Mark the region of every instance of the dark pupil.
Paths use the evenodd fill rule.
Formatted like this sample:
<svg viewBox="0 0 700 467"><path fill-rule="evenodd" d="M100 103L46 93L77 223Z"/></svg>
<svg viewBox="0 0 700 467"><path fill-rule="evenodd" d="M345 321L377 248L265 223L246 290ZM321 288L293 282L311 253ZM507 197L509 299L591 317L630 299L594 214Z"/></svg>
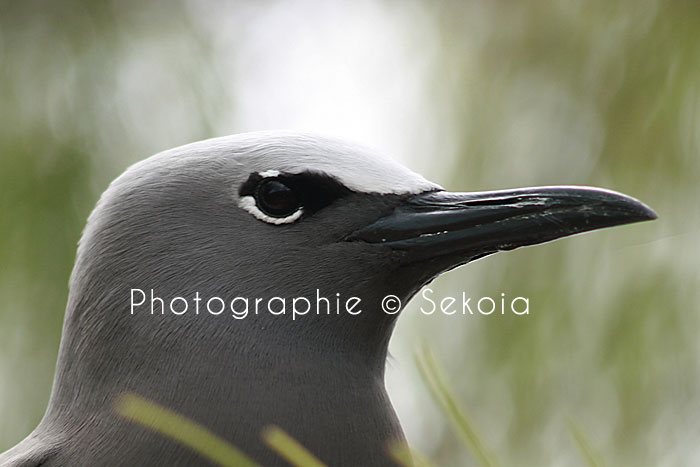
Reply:
<svg viewBox="0 0 700 467"><path fill-rule="evenodd" d="M263 180L259 186L256 195L257 205L265 214L276 217L286 217L296 212L300 205L299 199L296 193L289 187L280 181L273 179Z"/></svg>

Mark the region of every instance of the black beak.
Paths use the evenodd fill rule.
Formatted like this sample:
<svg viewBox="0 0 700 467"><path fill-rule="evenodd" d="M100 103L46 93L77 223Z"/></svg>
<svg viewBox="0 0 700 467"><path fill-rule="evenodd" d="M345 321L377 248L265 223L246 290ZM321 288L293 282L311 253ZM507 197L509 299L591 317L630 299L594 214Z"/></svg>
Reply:
<svg viewBox="0 0 700 467"><path fill-rule="evenodd" d="M495 252L542 243L578 233L619 225L655 219L657 214L647 206L634 198L608 190L586 187L556 186L473 193L428 192L412 196L388 215L350 235L347 240L381 244L397 250L406 250L408 260L413 261L446 256L454 257L460 264Z"/></svg>

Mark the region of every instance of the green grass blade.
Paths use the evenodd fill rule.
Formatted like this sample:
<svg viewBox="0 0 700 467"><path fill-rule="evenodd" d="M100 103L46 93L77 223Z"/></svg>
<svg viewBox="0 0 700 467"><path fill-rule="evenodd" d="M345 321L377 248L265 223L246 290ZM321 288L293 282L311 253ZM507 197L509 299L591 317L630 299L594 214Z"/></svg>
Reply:
<svg viewBox="0 0 700 467"><path fill-rule="evenodd" d="M431 351L424 344L416 357L416 363L423 380L432 395L442 410L452 423L457 432L461 436L479 464L483 466L492 466L497 465L492 455L486 448L474 429L467 415L457 402Z"/></svg>
<svg viewBox="0 0 700 467"><path fill-rule="evenodd" d="M273 450L293 466L298 467L325 467L325 464L319 460L305 448L279 427L275 426L271 426L263 430L262 437L265 443Z"/></svg>
<svg viewBox="0 0 700 467"><path fill-rule="evenodd" d="M586 462L591 467L601 467L605 466L602 456L595 450L583 432L574 421L572 418L568 417L568 427L570 433Z"/></svg>
<svg viewBox="0 0 700 467"><path fill-rule="evenodd" d="M433 467L433 464L426 458L411 448L403 441L389 443L388 449L391 458L402 467Z"/></svg>
<svg viewBox="0 0 700 467"><path fill-rule="evenodd" d="M236 448L201 425L173 411L132 393L127 393L119 396L115 403L116 412L126 419L141 425L177 441L218 465L228 467L245 467L258 465Z"/></svg>

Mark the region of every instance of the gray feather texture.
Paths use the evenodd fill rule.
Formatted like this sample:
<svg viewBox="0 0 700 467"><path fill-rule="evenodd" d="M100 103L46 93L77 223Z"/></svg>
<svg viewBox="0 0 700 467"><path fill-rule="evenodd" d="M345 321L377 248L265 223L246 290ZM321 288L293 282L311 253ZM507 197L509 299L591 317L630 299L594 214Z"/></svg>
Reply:
<svg viewBox="0 0 700 467"><path fill-rule="evenodd" d="M108 187L89 218L81 240L73 273L53 391L44 420L27 439L0 457L1 466L210 465L208 461L174 441L118 417L111 406L116 396L130 390L199 422L265 465L285 464L259 441L261 428L277 424L329 465L391 465L386 455L386 442L403 436L385 391L383 377L388 341L395 317L382 313L376 304L388 292L407 299L438 271L397 270L394 260L399 253L357 242L338 242L342 237L390 212L405 195L440 188L395 162L338 140L281 132L268 132L213 139L164 152L132 166ZM305 316L295 320L266 313L237 320L229 314L151 314L145 310L129 314L131 288L153 289L159 297L191 296L196 292L209 297L315 297L317 288L325 296L361 297L364 311L360 316ZM333 176L353 192L311 216L283 227L262 223L237 205L238 189L251 173L267 170L295 173L311 170Z"/></svg>

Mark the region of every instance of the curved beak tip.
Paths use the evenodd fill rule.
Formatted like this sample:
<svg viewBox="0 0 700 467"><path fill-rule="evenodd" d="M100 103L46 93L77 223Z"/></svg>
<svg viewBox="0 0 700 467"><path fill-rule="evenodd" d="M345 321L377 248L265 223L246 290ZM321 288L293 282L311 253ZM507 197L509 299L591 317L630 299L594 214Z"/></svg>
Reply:
<svg viewBox="0 0 700 467"><path fill-rule="evenodd" d="M658 219L658 215L652 208L645 204L639 201L637 201L639 204L640 217L642 221L649 220L654 220Z"/></svg>

